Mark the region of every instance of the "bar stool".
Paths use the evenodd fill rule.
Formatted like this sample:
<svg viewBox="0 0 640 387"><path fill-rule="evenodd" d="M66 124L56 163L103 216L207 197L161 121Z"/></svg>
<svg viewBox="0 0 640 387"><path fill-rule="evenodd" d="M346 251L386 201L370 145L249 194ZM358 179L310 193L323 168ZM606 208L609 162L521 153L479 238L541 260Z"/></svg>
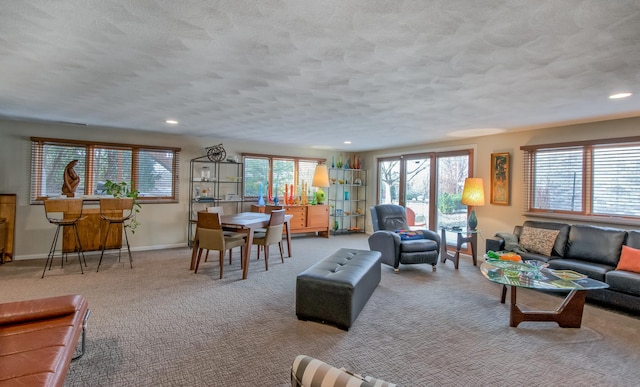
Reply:
<svg viewBox="0 0 640 387"><path fill-rule="evenodd" d="M108 238L112 225L120 225L124 230L125 239L129 256L130 266L132 269L132 257L130 247L128 240L127 228L124 223L131 218L134 212L134 198L100 198L100 218L107 222L106 230L102 245L102 250L98 266L96 272L98 272L104 255ZM120 262L121 254L121 248L122 244L120 244L118 255L118 262Z"/></svg>
<svg viewBox="0 0 640 387"><path fill-rule="evenodd" d="M44 201L45 215L49 223L57 225L56 229L51 247L47 257L41 278L43 279L48 265L50 270L51 268L60 232L65 227L71 227L74 235L76 244L74 250L77 252L82 275L83 274L82 259L86 263L77 228L77 223L84 218L82 215L83 203L82 199L47 199ZM61 249L61 254L62 262L61 267L63 267L65 255L69 254L64 252L64 237L63 240L63 249Z"/></svg>

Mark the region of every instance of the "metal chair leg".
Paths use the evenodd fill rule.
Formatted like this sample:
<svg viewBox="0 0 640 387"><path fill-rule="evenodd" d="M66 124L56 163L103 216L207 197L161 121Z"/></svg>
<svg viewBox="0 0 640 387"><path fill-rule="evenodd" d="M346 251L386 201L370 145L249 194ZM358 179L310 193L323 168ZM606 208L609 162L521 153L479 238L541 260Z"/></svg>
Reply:
<svg viewBox="0 0 640 387"><path fill-rule="evenodd" d="M106 243L110 230L111 223L107 223L107 230L105 234L105 237L103 241L102 250L98 266L96 272L98 272L103 258L105 249L106 247Z"/></svg>
<svg viewBox="0 0 640 387"><path fill-rule="evenodd" d="M59 224L56 228L56 229L52 243L46 260L41 278L44 278L45 273L47 269L47 265L48 266L50 271L51 267L53 261L53 257L55 252L55 248L57 244L57 240L59 232L60 226Z"/></svg>
<svg viewBox="0 0 640 387"><path fill-rule="evenodd" d="M81 269L81 274L84 274L83 267L82 268L81 251L84 258L84 255L82 251L82 248L78 232L76 223L75 222L72 226L75 232L77 253L80 267ZM86 258L85 260L85 267L86 265Z"/></svg>
<svg viewBox="0 0 640 387"><path fill-rule="evenodd" d="M85 352L86 340L86 331L88 324L88 319L92 310L88 309L83 320L82 334L81 339L81 350L80 354L72 358L71 360L74 361L78 359L83 356Z"/></svg>
<svg viewBox="0 0 640 387"><path fill-rule="evenodd" d="M126 227L123 223L122 226L124 229L125 239L126 241L129 258L130 263L130 267L131 269L133 268L132 263L132 255L130 250L130 246L128 240L128 236Z"/></svg>

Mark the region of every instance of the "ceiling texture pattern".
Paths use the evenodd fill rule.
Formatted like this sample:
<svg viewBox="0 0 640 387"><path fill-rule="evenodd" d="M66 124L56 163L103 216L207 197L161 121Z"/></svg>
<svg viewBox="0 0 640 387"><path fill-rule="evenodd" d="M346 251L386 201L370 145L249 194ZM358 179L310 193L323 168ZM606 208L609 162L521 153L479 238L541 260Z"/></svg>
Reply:
<svg viewBox="0 0 640 387"><path fill-rule="evenodd" d="M134 0L0 0L0 117L76 123L194 135L222 141L264 141L299 146L360 151L447 140L456 132L480 133L476 129L493 128L519 130L640 115L640 0L387 0L227 0ZM635 91L634 96L621 100L608 100L609 93ZM168 118L179 120L179 126L164 123Z"/></svg>

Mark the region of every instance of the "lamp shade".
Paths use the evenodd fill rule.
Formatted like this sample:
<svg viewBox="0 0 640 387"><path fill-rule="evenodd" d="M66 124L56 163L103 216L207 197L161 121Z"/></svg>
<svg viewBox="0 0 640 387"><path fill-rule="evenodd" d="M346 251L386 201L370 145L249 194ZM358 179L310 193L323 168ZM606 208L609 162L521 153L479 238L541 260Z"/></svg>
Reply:
<svg viewBox="0 0 640 387"><path fill-rule="evenodd" d="M330 186L328 173L328 169L326 164L318 164L315 169L312 184L313 187L328 187Z"/></svg>
<svg viewBox="0 0 640 387"><path fill-rule="evenodd" d="M461 200L462 204L469 206L484 206L485 202L483 178L466 178L463 191Z"/></svg>

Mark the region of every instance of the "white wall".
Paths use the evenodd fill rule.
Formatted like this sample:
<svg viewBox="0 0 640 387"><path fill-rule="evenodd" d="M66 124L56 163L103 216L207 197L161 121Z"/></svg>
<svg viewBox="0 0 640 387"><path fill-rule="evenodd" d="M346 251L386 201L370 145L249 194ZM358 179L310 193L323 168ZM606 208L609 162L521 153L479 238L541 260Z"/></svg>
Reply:
<svg viewBox="0 0 640 387"><path fill-rule="evenodd" d="M483 178L485 182L486 206L475 208L482 239L479 243L479 255L484 253L484 238L493 236L497 231L512 232L514 225L521 225L527 218L523 215L524 199L523 153L520 146L610 138L638 136L640 132L640 117L630 118L518 132L466 139L458 139L446 142L368 152L363 155L369 172L368 196L374 204L376 199L376 159L383 156L455 149L475 149L474 176ZM490 204L489 199L490 189L491 153L509 152L511 156L511 200L508 206ZM606 224L607 227L634 228L627 225ZM372 230L369 218L368 231ZM581 223L574 221L565 221L569 223ZM557 219L547 220L564 222Z"/></svg>
<svg viewBox="0 0 640 387"><path fill-rule="evenodd" d="M222 139L201 138L140 131L132 131L113 128L91 127L6 120L0 119L0 193L16 193L18 197L15 236L15 259L22 259L46 257L53 237L54 227L47 222L42 205L29 205L31 150L30 137L38 137L95 141L175 147L181 147L179 178L179 203L163 204L143 204L141 212L138 216L141 225L130 240L133 249L146 249L179 246L184 246L187 240L189 159L204 155L207 146L223 143L228 156L245 152L252 153L313 157L330 159L333 153L323 150L295 148L267 144L257 141L253 143L226 141Z"/></svg>
<svg viewBox="0 0 640 387"><path fill-rule="evenodd" d="M138 218L142 224L130 241L134 249L159 248L166 246L185 246L187 238L189 160L204 154L204 147L223 143L228 154L255 153L326 158L330 161L332 155L338 157L348 153L311 149L295 148L266 144L257 139L255 143L226 141L222 139L207 139L184 136L106 128L0 120L0 193L18 193L15 254L17 259L22 259L46 256L53 234L53 227L46 221L42 205L29 205L31 137L68 138L87 140L178 147L182 147L180 174L180 201L174 204L144 204ZM511 152L511 204L507 206L490 205L488 198L486 206L475 208L483 238L492 236L499 231L511 231L516 224L521 224L526 218L522 215L523 203L523 161L520 146L529 145L606 138L637 136L640 128L640 117L615 120L482 137L375 151L363 153L363 168L368 170L367 193L367 208L376 202L376 158L385 155L471 148L475 149L475 176L484 178L487 198L489 194L490 168L490 154L497 152ZM484 253L484 240L480 239L479 253ZM368 216L367 231L371 231L371 222Z"/></svg>

